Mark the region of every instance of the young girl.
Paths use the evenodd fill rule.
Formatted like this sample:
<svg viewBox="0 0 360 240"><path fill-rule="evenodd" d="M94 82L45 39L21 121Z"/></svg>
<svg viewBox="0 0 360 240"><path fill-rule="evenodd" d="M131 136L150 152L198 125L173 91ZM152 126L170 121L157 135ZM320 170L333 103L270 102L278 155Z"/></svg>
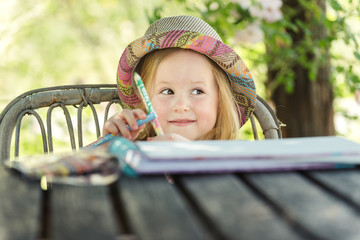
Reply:
<svg viewBox="0 0 360 240"><path fill-rule="evenodd" d="M104 125L103 135L110 133L116 135L122 134L123 137L133 140L187 140L236 139L238 130L247 120L255 108L256 98L255 86L250 72L242 60L231 48L224 44L215 30L202 20L191 16L175 16L161 19L151 24L144 36L129 44L120 58L117 77L118 81L118 91L125 108L107 121ZM133 80L134 71L139 73L143 81L162 128L165 134L157 137L150 123L139 127L135 120L146 118L146 112ZM132 131L127 129L128 124Z"/></svg>

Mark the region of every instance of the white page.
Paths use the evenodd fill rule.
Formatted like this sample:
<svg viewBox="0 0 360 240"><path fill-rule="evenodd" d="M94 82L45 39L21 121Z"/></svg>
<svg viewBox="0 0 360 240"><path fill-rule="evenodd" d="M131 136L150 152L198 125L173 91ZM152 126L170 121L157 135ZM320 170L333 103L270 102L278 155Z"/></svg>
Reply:
<svg viewBox="0 0 360 240"><path fill-rule="evenodd" d="M274 139L255 141L203 141L181 142L136 142L141 150L149 159L164 160L184 159L223 158L227 159L236 158L252 159L256 158L261 159L271 159L308 158L320 156L322 157L351 156L360 156L360 144L348 140L344 138L331 136L332 137L316 137L300 138Z"/></svg>

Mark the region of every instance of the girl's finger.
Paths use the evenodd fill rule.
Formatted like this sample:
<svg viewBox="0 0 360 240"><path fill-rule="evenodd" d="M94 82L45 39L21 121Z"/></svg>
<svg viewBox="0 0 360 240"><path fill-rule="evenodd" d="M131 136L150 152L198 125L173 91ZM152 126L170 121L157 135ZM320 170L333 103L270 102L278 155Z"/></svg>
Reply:
<svg viewBox="0 0 360 240"><path fill-rule="evenodd" d="M109 120L107 121L106 121L103 127L103 134L104 136L108 134L118 135L120 132L116 125L115 125L113 121Z"/></svg>
<svg viewBox="0 0 360 240"><path fill-rule="evenodd" d="M136 121L139 119L145 119L146 117L146 115L144 111L140 109L135 109L133 110L127 110L122 113L121 116L123 119L128 125L131 129L131 130L135 130L135 131L139 129L139 127Z"/></svg>
<svg viewBox="0 0 360 240"><path fill-rule="evenodd" d="M136 137L139 133L144 127L144 126L139 127L136 121L139 119L145 119L147 116L144 111L140 109L136 109L132 110L125 109L111 117L108 121L105 122L103 129L103 134L105 135L109 133L113 134L114 135L120 135L120 134L124 137L130 139L135 139ZM130 131L129 129L130 126Z"/></svg>

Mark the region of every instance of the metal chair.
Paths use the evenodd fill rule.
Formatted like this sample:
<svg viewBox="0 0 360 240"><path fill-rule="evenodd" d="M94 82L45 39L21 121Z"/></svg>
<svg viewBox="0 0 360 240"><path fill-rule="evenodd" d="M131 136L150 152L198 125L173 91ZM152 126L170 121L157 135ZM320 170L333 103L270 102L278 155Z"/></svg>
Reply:
<svg viewBox="0 0 360 240"><path fill-rule="evenodd" d="M95 105L103 102L107 103L105 109L104 116L104 123L108 117L111 105L115 103L121 106L121 102L118 97L117 89L115 84L104 84L102 85L81 85L59 86L55 87L38 89L24 93L10 102L0 115L0 145L1 149L0 156L0 161L10 158L11 146L14 145L14 156L19 157L21 123L25 115L32 115L36 119L41 131L42 146L44 153L52 152L54 148L52 121L51 121L54 108L61 108L65 116L65 120L70 138L71 148L75 149L83 147L83 108L90 107L95 125L96 137L100 137L101 131L99 117ZM281 126L275 114L268 104L259 95L254 113L250 119L255 140L259 138L256 121L260 124L265 139L276 138L281 138ZM75 108L77 112L77 144L73 125L69 108ZM47 108L46 117L46 128L44 123L43 118L37 111L43 108ZM15 129L15 138L12 144L12 137Z"/></svg>

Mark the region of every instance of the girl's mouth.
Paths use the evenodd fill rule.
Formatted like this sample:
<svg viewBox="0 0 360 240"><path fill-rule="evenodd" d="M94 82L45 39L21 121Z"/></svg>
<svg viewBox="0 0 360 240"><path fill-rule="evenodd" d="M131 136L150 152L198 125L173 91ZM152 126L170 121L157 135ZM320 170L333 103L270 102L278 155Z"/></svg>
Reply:
<svg viewBox="0 0 360 240"><path fill-rule="evenodd" d="M196 120L184 119L177 119L173 120L170 120L169 123L172 124L176 126L187 126L192 124L196 122Z"/></svg>

